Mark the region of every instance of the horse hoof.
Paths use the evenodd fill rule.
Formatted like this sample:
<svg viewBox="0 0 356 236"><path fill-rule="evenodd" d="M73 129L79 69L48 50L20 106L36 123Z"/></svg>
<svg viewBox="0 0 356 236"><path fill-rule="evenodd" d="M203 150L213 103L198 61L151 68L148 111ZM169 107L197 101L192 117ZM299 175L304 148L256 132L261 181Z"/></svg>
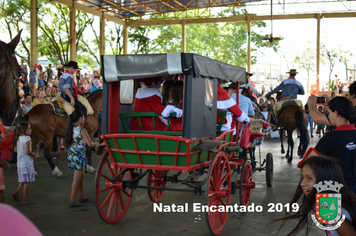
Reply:
<svg viewBox="0 0 356 236"><path fill-rule="evenodd" d="M292 158L288 158L288 163L290 164L292 162Z"/></svg>
<svg viewBox="0 0 356 236"><path fill-rule="evenodd" d="M281 150L281 154L284 154L285 152L285 150Z"/></svg>
<svg viewBox="0 0 356 236"><path fill-rule="evenodd" d="M284 157L288 159L290 157L289 154L285 154L287 155Z"/></svg>

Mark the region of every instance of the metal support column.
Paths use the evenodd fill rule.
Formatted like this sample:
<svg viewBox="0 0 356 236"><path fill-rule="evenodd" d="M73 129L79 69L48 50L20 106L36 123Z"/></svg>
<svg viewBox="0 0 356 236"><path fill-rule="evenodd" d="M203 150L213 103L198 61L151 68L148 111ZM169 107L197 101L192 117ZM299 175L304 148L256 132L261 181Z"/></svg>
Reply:
<svg viewBox="0 0 356 236"><path fill-rule="evenodd" d="M247 71L250 72L251 72L251 16L247 16L246 18L247 30Z"/></svg>
<svg viewBox="0 0 356 236"><path fill-rule="evenodd" d="M100 38L99 43L100 47L99 45L100 56L105 54L105 14L103 11L102 14L100 18Z"/></svg>
<svg viewBox="0 0 356 236"><path fill-rule="evenodd" d="M320 25L321 15L319 14L316 15L317 23L317 32L316 49L316 75L317 93L319 94L317 94L319 97L320 85L319 87L320 80L319 82L320 66Z"/></svg>
<svg viewBox="0 0 356 236"><path fill-rule="evenodd" d="M38 26L37 7L38 1L36 0L31 0L30 5L30 36L31 34L30 42L31 46L30 47L30 56L31 54L29 65L30 66L37 64L38 60L38 36L37 38L38 32Z"/></svg>
<svg viewBox="0 0 356 236"><path fill-rule="evenodd" d="M182 52L186 52L186 24L184 20L182 20L182 43L181 48L182 46Z"/></svg>
<svg viewBox="0 0 356 236"><path fill-rule="evenodd" d="M123 54L128 54L128 28L126 20L125 23L123 26Z"/></svg>
<svg viewBox="0 0 356 236"><path fill-rule="evenodd" d="M72 0L72 4L70 7L70 34L69 38L70 48L70 60L72 61L76 61L76 54L77 56L76 49L76 14L75 16L76 10L76 4L75 0Z"/></svg>

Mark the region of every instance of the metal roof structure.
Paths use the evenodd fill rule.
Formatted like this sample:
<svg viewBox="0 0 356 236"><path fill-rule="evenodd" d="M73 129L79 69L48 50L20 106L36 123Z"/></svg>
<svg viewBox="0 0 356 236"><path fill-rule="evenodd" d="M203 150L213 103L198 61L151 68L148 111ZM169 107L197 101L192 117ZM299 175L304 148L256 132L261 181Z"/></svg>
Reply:
<svg viewBox="0 0 356 236"><path fill-rule="evenodd" d="M103 12L107 15L121 19L140 20L157 17L167 13L171 13L180 14L177 16L171 15L172 18L186 18L182 12L186 12L190 10L209 9L216 9L209 17L215 16L218 17L219 13L227 9L246 7L250 14L265 15L270 14L270 10L271 0L77 0L75 5ZM310 13L344 12L356 11L356 4L355 0L272 0L275 14ZM52 0L54 1L63 3L66 0ZM194 18L194 16L189 16Z"/></svg>

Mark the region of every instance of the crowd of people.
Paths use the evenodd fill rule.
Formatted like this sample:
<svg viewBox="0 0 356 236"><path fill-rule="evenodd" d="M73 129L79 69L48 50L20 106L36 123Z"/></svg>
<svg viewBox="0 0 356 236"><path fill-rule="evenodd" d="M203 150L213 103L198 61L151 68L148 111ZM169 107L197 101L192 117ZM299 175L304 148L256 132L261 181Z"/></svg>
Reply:
<svg viewBox="0 0 356 236"><path fill-rule="evenodd" d="M26 94L30 94L35 97L39 91L44 91L47 101L54 97L56 97L60 91L59 88L59 81L61 77L65 72L63 68L63 65L59 65L54 69L50 63L45 70L43 65L37 64L32 65L29 69L22 59L20 66L21 68L20 86L22 95ZM94 69L92 74L84 73L83 75L80 69L76 69L75 87L78 92L78 94L87 97L91 93L96 90L101 89L102 85L102 81L98 72Z"/></svg>

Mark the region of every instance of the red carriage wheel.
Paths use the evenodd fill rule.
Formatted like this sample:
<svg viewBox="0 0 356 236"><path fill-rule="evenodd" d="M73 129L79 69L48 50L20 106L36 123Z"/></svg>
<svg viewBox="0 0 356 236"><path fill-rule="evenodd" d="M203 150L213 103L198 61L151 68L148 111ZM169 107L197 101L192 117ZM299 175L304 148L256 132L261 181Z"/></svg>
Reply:
<svg viewBox="0 0 356 236"><path fill-rule="evenodd" d="M95 197L96 207L99 214L101 218L105 221L109 223L116 223L121 220L127 211L132 198L133 190L134 189L125 187L124 183L117 180L127 180L132 179L133 174L132 169L119 176L114 181L113 178L124 169L116 166L115 168L115 161L106 153L102 159L97 170L95 178L96 190Z"/></svg>
<svg viewBox="0 0 356 236"><path fill-rule="evenodd" d="M239 186L239 191L240 205L248 205L251 195L251 189L255 188L255 182L252 182L252 169L251 165L249 161L245 160L245 161L242 168L240 180L237 181L237 185Z"/></svg>
<svg viewBox="0 0 356 236"><path fill-rule="evenodd" d="M149 173L147 180L147 184L148 186L157 187L164 187L166 186L165 177L163 176L162 175L164 171L160 170L151 170ZM148 195L152 202L157 202L163 197L164 191L165 190L153 189L148 189Z"/></svg>
<svg viewBox="0 0 356 236"><path fill-rule="evenodd" d="M206 206L208 206L210 210L206 214L206 222L211 233L217 235L221 233L226 223L228 215L228 211L218 212L219 207L225 208L223 207L230 205L231 195L231 174L229 162L227 155L223 152L218 152L210 164L206 186L205 196L206 198Z"/></svg>

